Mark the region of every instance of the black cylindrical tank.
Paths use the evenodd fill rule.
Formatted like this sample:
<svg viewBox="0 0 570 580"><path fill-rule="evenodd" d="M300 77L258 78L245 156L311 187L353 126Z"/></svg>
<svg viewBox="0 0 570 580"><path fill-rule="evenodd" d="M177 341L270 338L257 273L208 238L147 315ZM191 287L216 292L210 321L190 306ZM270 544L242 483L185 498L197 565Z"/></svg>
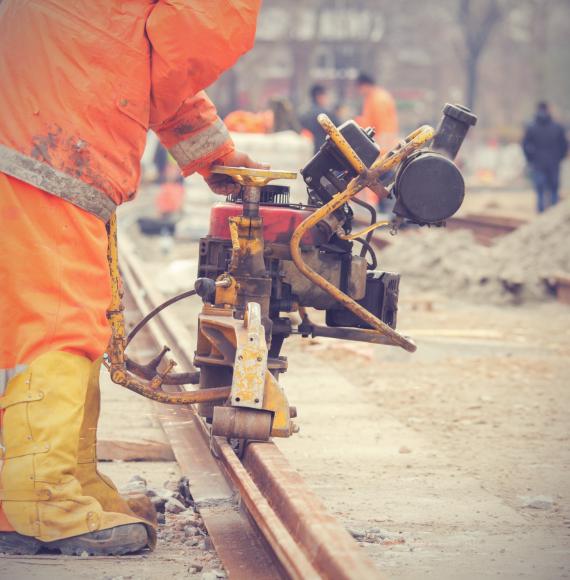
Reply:
<svg viewBox="0 0 570 580"><path fill-rule="evenodd" d="M465 192L464 180L454 161L470 127L476 124L477 118L468 108L458 105L446 104L443 110L443 116L437 128L431 147L420 151L413 155L400 166L396 176L393 191L396 198L394 209L395 214L417 224L440 224L456 213L463 201Z"/></svg>

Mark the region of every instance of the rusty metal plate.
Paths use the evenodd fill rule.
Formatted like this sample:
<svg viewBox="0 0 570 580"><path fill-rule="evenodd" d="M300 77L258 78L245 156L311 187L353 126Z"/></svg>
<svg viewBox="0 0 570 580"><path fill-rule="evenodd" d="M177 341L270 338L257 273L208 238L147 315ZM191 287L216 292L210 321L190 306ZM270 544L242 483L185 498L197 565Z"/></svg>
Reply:
<svg viewBox="0 0 570 580"><path fill-rule="evenodd" d="M234 365L231 398L232 405L237 407L262 408L263 404L268 353L265 338L265 330L261 321L261 310L260 305L251 301L247 306L247 314L242 328L236 328L236 343L237 347Z"/></svg>

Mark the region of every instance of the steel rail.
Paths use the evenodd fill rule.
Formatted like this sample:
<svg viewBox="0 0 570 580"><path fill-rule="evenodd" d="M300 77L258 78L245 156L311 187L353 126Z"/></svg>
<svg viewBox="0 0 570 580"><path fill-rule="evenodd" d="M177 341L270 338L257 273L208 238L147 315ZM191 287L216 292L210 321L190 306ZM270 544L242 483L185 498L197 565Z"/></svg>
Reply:
<svg viewBox="0 0 570 580"><path fill-rule="evenodd" d="M249 444L241 461L226 440L219 437L210 438L209 428L193 409L153 404L182 471L189 479L191 492L214 545L230 577L240 580L283 578L340 580L382 578L380 572L339 522L329 514L319 498L307 488L301 477L290 465L273 442ZM119 246L127 312L136 310L138 316L157 306L163 298L155 289L127 238L120 238ZM166 309L150 322L137 341L150 351L168 343L184 370L192 370L191 354L194 349L194 340L187 328Z"/></svg>
<svg viewBox="0 0 570 580"><path fill-rule="evenodd" d="M450 230L457 230L462 229L471 231L477 242L483 245L490 246L499 238L509 234L526 223L526 220L507 216L499 216L479 214L466 214L458 216L454 216L447 221L447 228Z"/></svg>
<svg viewBox="0 0 570 580"><path fill-rule="evenodd" d="M464 215L454 216L446 220L445 226L447 230L452 231L465 230L470 231L477 242L482 245L489 246L493 245L497 239L509 234L527 223L527 220L513 217L476 214L466 214ZM390 244L390 235L385 231L380 233L385 235L377 235L376 230L373 235L371 242L374 247L382 249ZM369 220L358 214L352 219L355 226L362 227L369 225ZM401 232L405 235L405 231Z"/></svg>

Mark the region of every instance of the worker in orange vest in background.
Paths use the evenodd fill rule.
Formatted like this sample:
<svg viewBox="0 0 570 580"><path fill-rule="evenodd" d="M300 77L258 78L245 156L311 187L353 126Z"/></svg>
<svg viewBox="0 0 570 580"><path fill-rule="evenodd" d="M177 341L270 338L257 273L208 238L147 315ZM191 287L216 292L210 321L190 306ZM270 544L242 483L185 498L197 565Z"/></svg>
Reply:
<svg viewBox="0 0 570 580"><path fill-rule="evenodd" d="M199 171L217 194L233 193L236 187L224 176L209 174L212 164L261 167L246 155L235 151L230 135L204 90L253 45L260 0L92 0L88 2L3 0L0 4L0 109L2 120L0 127L0 351L0 552L32 554L46 547L66 554L121 555L155 545L155 522L144 518L121 497L112 483L97 472L96 431L99 412L99 370L111 334L105 313L111 299L106 224L118 205L135 197L139 179L140 162L149 128L155 132L186 176Z"/></svg>
<svg viewBox="0 0 570 580"><path fill-rule="evenodd" d="M365 128L372 127L375 131L375 139L380 146L382 151L385 152L393 147L397 142L399 135L399 127L396 106L394 99L388 91L376 85L374 79L370 76L364 73L360 73L356 80L356 86L359 93L363 99L363 110L361 115L356 120L360 126Z"/></svg>
<svg viewBox="0 0 570 580"><path fill-rule="evenodd" d="M155 201L157 212L163 220L175 220L179 215L183 208L184 196L185 192L183 182L180 174L175 165L166 165L164 180L159 189Z"/></svg>

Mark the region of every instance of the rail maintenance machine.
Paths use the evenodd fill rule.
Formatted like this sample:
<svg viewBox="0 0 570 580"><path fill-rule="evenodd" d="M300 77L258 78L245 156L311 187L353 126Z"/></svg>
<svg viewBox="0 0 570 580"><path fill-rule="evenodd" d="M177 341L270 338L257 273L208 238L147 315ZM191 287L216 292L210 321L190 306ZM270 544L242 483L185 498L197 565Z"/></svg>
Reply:
<svg viewBox="0 0 570 580"><path fill-rule="evenodd" d="M165 403L198 405L198 412L211 424L211 434L234 440L240 445L249 440L263 441L273 437L288 437L297 430L295 407L291 407L277 379L287 368L287 359L280 354L285 339L293 333L308 337L325 337L397 346L414 353L416 346L412 340L396 331L399 274L379 271L371 240L375 229L388 222L377 222L374 208L355 196L365 187L395 199L391 228L396 231L403 223L440 226L460 208L465 194L464 180L454 160L470 127L476 124L477 117L462 106L446 104L437 130L423 125L387 153L382 155L370 129L364 130L351 120L336 128L325 114L318 119L328 136L322 147L301 171L308 193L307 204L290 203L288 186L270 185L271 180L295 179L297 173L218 166L212 170L229 176L242 186L240 193L212 207L209 234L200 240L198 276L193 289L171 299L151 312L127 334L124 323L114 217L109 224L109 258L113 287L113 302L108 312L113 334L104 360L113 381L143 395ZM164 307L196 293L204 302L199 320L193 372L173 373L174 361L163 360L167 346L148 364L137 363L125 354L126 346L138 331ZM370 211L371 225L354 234L352 202ZM312 323L307 314L308 307L326 311L326 326ZM187 390L189 384L199 385L199 389ZM287 314L298 312L300 319Z"/></svg>

